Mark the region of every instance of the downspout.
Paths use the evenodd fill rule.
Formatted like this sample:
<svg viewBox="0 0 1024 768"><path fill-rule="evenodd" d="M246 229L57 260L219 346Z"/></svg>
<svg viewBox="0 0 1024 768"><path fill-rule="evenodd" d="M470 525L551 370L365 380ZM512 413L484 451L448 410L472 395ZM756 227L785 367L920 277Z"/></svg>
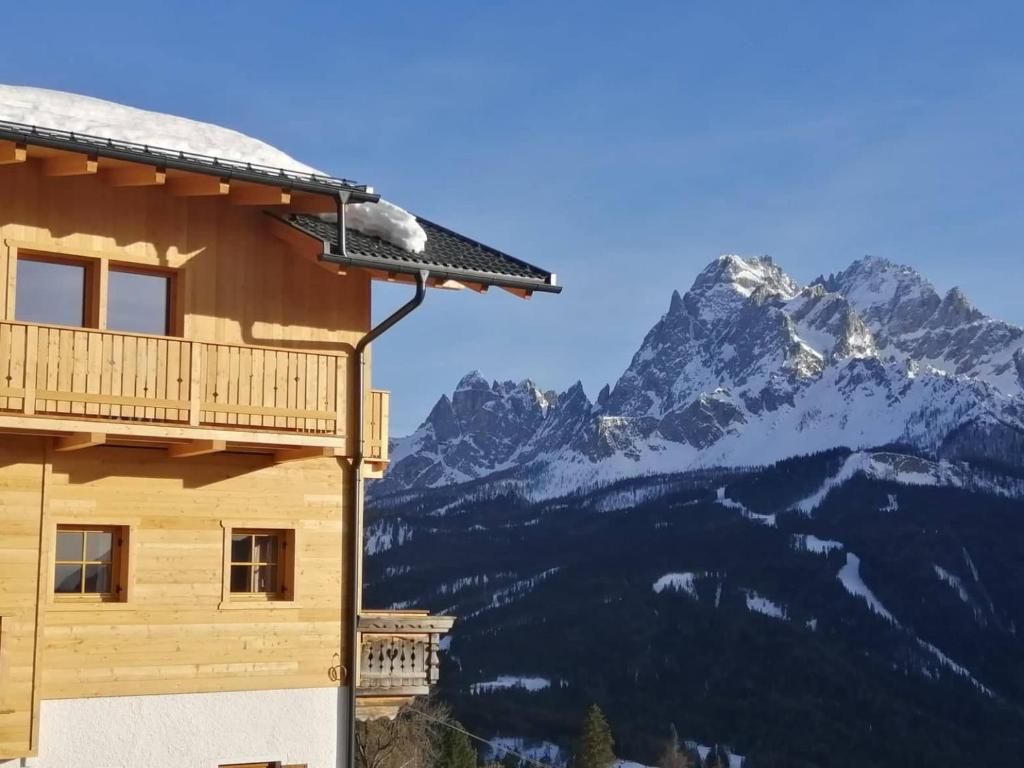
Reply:
<svg viewBox="0 0 1024 768"><path fill-rule="evenodd" d="M425 299L429 270L423 269L416 274L416 293L413 297L371 330L358 341L354 349L357 368L356 408L356 444L352 467L350 506L353 511L353 532L351 545L349 574L351 586L349 598L348 613L351 617L349 668L347 762L341 763L341 749L338 750L340 768L355 768L356 748L356 702L357 672L360 653L358 625L358 616L361 609L362 573L362 533L364 506L363 491L364 425L366 388L365 353L368 346L421 305ZM340 254L345 255L344 204L339 195L338 209L339 235ZM346 613L343 603L341 619L343 627ZM341 557L344 563L344 543Z"/></svg>

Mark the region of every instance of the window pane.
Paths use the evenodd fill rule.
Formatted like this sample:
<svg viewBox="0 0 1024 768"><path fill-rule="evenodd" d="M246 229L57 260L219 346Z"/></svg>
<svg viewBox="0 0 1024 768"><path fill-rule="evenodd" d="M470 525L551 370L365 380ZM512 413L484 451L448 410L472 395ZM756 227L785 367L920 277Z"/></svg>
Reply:
<svg viewBox="0 0 1024 768"><path fill-rule="evenodd" d="M168 310L170 278L166 276L122 271L110 269L108 281L108 308L107 327L112 330L159 335L168 335Z"/></svg>
<svg viewBox="0 0 1024 768"><path fill-rule="evenodd" d="M277 553L278 537L275 535L259 535L255 537L255 553L254 562L273 563L277 563Z"/></svg>
<svg viewBox="0 0 1024 768"><path fill-rule="evenodd" d="M82 532L76 531L57 531L56 561L81 561L83 554L83 536Z"/></svg>
<svg viewBox="0 0 1024 768"><path fill-rule="evenodd" d="M109 593L112 591L111 582L111 566L108 564L85 565L85 592L90 593Z"/></svg>
<svg viewBox="0 0 1024 768"><path fill-rule="evenodd" d="M254 569L255 582L253 592L277 593L278 589L276 578L277 571L276 566L259 566Z"/></svg>
<svg viewBox="0 0 1024 768"><path fill-rule="evenodd" d="M82 572L81 565L57 565L55 575L55 593L80 593Z"/></svg>
<svg viewBox="0 0 1024 768"><path fill-rule="evenodd" d="M113 538L111 532L101 531L91 531L87 533L86 544L86 560L93 561L102 561L109 562L112 558L112 550Z"/></svg>
<svg viewBox="0 0 1024 768"><path fill-rule="evenodd" d="M84 326L86 270L84 266L22 259L18 259L16 278L16 321L75 326Z"/></svg>
<svg viewBox="0 0 1024 768"><path fill-rule="evenodd" d="M251 592L251 574L252 570L251 566L245 565L232 565L231 570L230 583L232 592Z"/></svg>
<svg viewBox="0 0 1024 768"><path fill-rule="evenodd" d="M244 563L252 561L252 536L249 534L232 534L232 540L231 561Z"/></svg>

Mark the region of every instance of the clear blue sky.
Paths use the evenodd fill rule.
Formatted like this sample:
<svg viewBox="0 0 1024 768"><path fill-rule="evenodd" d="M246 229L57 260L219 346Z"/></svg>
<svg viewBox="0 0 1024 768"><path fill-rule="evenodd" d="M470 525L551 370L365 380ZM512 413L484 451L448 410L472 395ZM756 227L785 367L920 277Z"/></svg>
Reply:
<svg viewBox="0 0 1024 768"><path fill-rule="evenodd" d="M206 2L47 3L45 12L23 2L4 7L0 81L68 90L229 126L269 141L309 164L372 184L396 203L559 273L566 291L524 302L503 294L432 292L425 307L376 346L375 384L393 389L393 431L408 432L467 369L478 368L489 378L532 378L545 388L564 388L581 378L590 396L621 373L645 332L667 306L672 288L686 289L699 269L719 253L770 254L801 281L842 267L867 252L921 268L941 290L959 284L983 311L1022 324L1024 161L1024 12L1020 3L870 2L599 2ZM377 308L382 313L405 295L385 287Z"/></svg>

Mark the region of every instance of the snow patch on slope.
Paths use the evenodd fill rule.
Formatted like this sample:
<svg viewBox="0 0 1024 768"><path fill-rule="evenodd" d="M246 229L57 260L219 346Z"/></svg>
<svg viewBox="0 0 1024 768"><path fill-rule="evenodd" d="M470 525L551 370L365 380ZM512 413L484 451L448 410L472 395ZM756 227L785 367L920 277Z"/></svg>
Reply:
<svg viewBox="0 0 1024 768"><path fill-rule="evenodd" d="M485 762L499 762L506 754L513 753L524 756L532 761L549 764L553 766L565 766L568 761L567 756L559 746L551 742L540 740L503 736L498 735L490 739Z"/></svg>
<svg viewBox="0 0 1024 768"><path fill-rule="evenodd" d="M932 564L938 578L951 587L958 595L962 602L966 603L970 603L970 598L960 578L946 570L936 564Z"/></svg>
<svg viewBox="0 0 1024 768"><path fill-rule="evenodd" d="M678 592L684 592L694 598L698 597L695 586L696 575L691 572L683 572L681 573L669 573L660 577L653 583L652 588L655 593L659 594L667 590Z"/></svg>
<svg viewBox="0 0 1024 768"><path fill-rule="evenodd" d="M846 563L837 574L837 578L851 595L863 599L872 611L894 625L899 626L899 622L895 618L882 604L862 579L860 572L860 559L851 552L847 552Z"/></svg>
<svg viewBox="0 0 1024 768"><path fill-rule="evenodd" d="M536 692L551 687L550 679L539 677L529 677L502 675L493 680L475 683L470 686L470 692L475 695L508 689L518 689L530 692Z"/></svg>
<svg viewBox="0 0 1024 768"><path fill-rule="evenodd" d="M942 665L948 668L958 675L965 678L970 682L978 689L990 697L994 697L993 691L976 679L969 670L956 662L949 657L934 645L917 637L917 641L920 647L932 654Z"/></svg>
<svg viewBox="0 0 1024 768"><path fill-rule="evenodd" d="M834 540L822 539L810 534L794 534L792 538L793 546L796 551L803 551L818 554L828 555L831 551L842 549L844 545L840 542Z"/></svg>
<svg viewBox="0 0 1024 768"><path fill-rule="evenodd" d="M752 590L745 590L746 606L748 610L781 620L788 620L786 608L778 604Z"/></svg>
<svg viewBox="0 0 1024 768"><path fill-rule="evenodd" d="M724 486L718 488L716 492L716 503L724 507L738 510L743 517L747 518L769 527L776 527L776 514L763 514L755 513L740 502L738 502L726 496L726 489Z"/></svg>
<svg viewBox="0 0 1024 768"><path fill-rule="evenodd" d="M370 525L365 531L365 553L370 557L387 551L397 546L401 546L412 539L414 531L402 521L383 520Z"/></svg>

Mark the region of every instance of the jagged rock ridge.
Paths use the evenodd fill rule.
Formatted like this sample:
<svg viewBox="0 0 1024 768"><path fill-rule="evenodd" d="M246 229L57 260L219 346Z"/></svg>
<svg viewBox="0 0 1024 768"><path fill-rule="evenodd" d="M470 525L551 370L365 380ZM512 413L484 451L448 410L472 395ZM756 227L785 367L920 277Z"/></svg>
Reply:
<svg viewBox="0 0 1024 768"><path fill-rule="evenodd" d="M647 334L623 375L591 403L579 382L564 393L542 392L532 381L487 383L476 371L462 378L451 397L443 396L413 435L395 441L392 466L377 493L460 482L523 466L540 478L539 495L550 495L585 484L631 475L708 466L753 465L840 446L859 448L902 442L939 456L995 459L1019 464L1024 454L1024 331L980 313L957 288L942 296L914 269L869 256L841 271L802 287L768 257L721 256L701 271L685 296L673 291L667 311Z"/></svg>

